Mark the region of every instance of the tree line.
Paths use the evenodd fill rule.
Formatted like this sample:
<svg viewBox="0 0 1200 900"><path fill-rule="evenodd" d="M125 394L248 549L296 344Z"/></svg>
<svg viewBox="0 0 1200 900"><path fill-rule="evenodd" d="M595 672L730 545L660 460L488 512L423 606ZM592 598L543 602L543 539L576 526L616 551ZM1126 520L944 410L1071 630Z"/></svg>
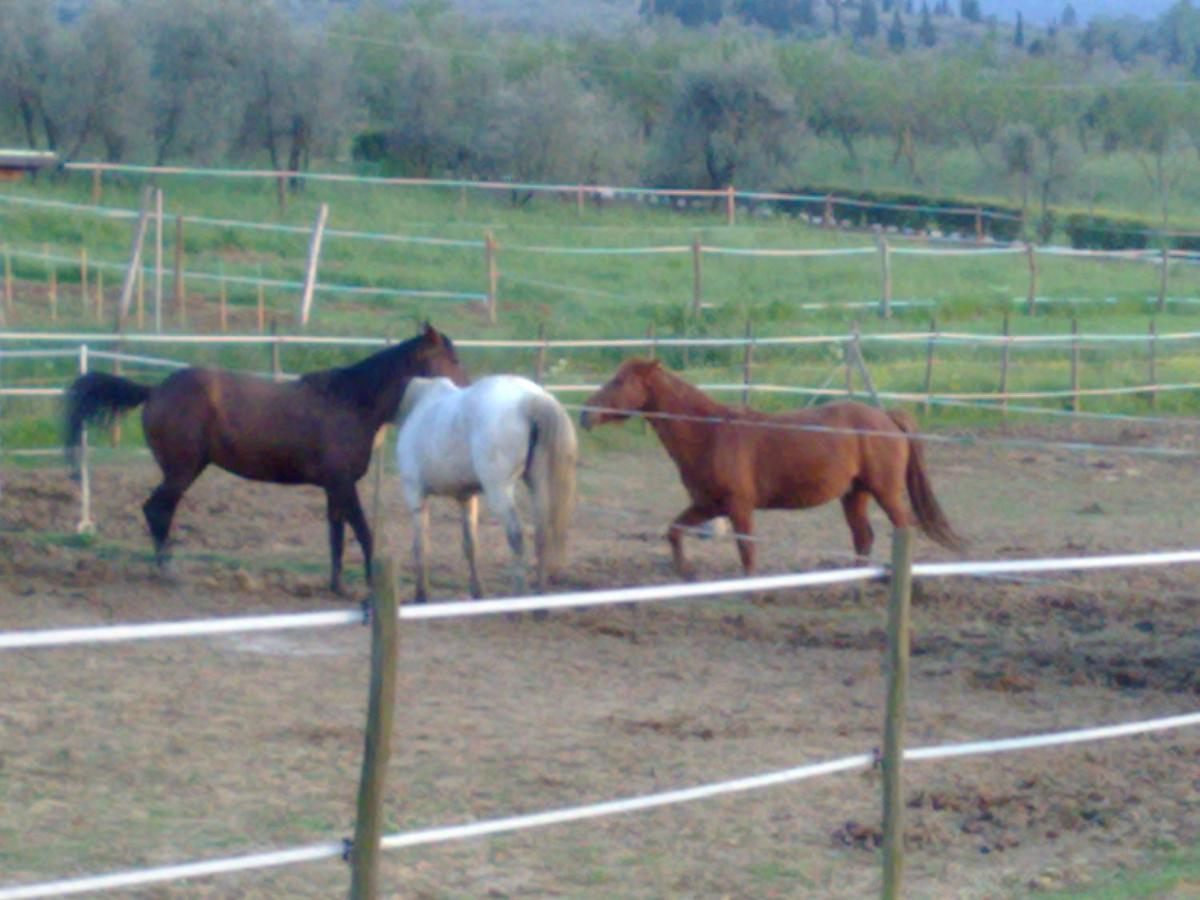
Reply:
<svg viewBox="0 0 1200 900"><path fill-rule="evenodd" d="M1136 158L1167 219L1171 190L1200 151L1200 13L1184 0L1155 22L1093 22L1078 28L1070 4L1048 29L983 20L975 2L915 4L910 0L822 0L821 9L799 0L645 0L640 22L609 32L563 36L510 32L467 17L434 0L396 9L368 3L305 19L275 0L95 0L68 16L44 0L9 0L0 21L0 142L54 150L67 159L208 164L263 162L288 171L349 158L394 174L580 183L637 183L683 187L786 188L804 180L804 155L815 139L838 146L845 172L859 171L865 142L887 142L893 167L915 186L924 183L937 152L968 147L984 165L1005 173L1023 207L1054 202L1085 160L1120 151ZM908 40L925 22L934 39Z"/></svg>

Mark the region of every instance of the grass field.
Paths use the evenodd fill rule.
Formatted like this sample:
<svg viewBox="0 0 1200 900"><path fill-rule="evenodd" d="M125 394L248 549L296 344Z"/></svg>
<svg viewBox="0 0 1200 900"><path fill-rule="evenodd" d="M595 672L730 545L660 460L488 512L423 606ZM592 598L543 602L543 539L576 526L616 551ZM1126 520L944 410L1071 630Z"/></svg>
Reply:
<svg viewBox="0 0 1200 900"><path fill-rule="evenodd" d="M742 337L749 323L758 337L863 332L866 359L880 390L919 392L925 386L925 343L872 344L869 335L927 330L933 318L942 330L997 335L1007 312L1012 334L1069 334L1073 316L1084 334L1147 334L1152 316L1160 334L1200 331L1200 266L1172 264L1167 311L1153 316L1161 272L1149 263L1039 256L1037 295L1052 300L1025 314L1030 272L1023 254L947 257L891 255L894 315L884 320L873 305L882 292L878 254L796 259L705 254L701 261L701 308L695 313L692 253L625 255L596 252L620 248L689 247L696 237L707 247L746 249L874 248L873 236L820 229L783 217L764 218L744 213L728 228L721 209L672 210L629 203L586 208L545 196L517 206L506 195L453 189L310 184L280 213L274 183L179 176L162 179L168 215L185 214L185 265L189 278L186 322L175 307L171 286L175 230L165 228L165 330L218 330L218 277L301 281L311 224L320 201L331 204L330 229L470 243L470 247L326 236L320 271L321 285L481 294L487 289L483 237L493 233L499 245L498 321L491 325L480 302L354 294L319 287L308 333L403 337L426 317L462 338L588 338L617 337ZM131 222L86 212L0 202L0 220L17 291L12 326L22 330L112 330L114 304L130 243ZM808 387L844 385L841 347L821 345L782 349L757 348L754 381ZM998 389L1001 349L941 343L931 385L935 392L986 392ZM1149 383L1149 344L1084 343L1079 354L1082 389ZM1070 387L1070 347L1066 344L1011 350L1009 390L1064 390ZM660 356L704 384L741 382L743 353L740 347L685 351L663 347ZM0 436L7 448L52 444L57 432L46 401L9 400ZM594 382L612 369L628 350L552 350L545 363L550 383ZM264 347L142 347L133 351L259 371L270 364ZM9 198L90 204L91 180L79 176L6 189ZM1155 349L1158 383L1200 382L1193 342L1179 342ZM3 374L7 386L61 384L70 376L72 362L10 361ZM256 286L226 283L228 329L251 333L258 328ZM354 359L362 350L288 346L280 359L286 371L303 371ZM473 371L534 371L535 351L472 350L465 355ZM265 314L284 334L297 332L298 288L265 289ZM100 209L136 209L141 180L107 176ZM1145 397L1088 400L1087 409L1125 413L1146 411ZM300 230L281 233L195 221L200 218L287 225ZM1160 396L1159 411L1191 412L1194 404L1189 393ZM65 261L55 264L57 307L51 315L46 253ZM80 293L80 249L86 249L89 268L88 309ZM930 247L924 239L890 236L897 250ZM756 396L761 406L792 406L796 397ZM102 272L107 306L95 312L96 273ZM943 408L940 421L975 421L974 415Z"/></svg>

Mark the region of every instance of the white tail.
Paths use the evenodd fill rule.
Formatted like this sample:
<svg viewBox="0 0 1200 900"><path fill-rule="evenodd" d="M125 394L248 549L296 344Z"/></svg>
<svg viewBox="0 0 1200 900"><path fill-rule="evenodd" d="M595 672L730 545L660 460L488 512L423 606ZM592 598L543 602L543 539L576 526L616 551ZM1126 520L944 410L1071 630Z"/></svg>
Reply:
<svg viewBox="0 0 1200 900"><path fill-rule="evenodd" d="M533 501L540 587L544 588L544 579L547 573L560 567L565 557L567 534L575 504L576 484L577 437L570 416L557 400L546 393L528 396L526 410L536 433L526 477Z"/></svg>

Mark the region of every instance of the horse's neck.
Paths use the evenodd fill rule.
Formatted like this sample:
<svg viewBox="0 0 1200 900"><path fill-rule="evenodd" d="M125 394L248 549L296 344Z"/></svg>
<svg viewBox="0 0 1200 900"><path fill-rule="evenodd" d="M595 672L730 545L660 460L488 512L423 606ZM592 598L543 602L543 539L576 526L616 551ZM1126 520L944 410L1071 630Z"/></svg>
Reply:
<svg viewBox="0 0 1200 900"><path fill-rule="evenodd" d="M672 458L681 466L696 463L698 449L710 440L713 432L711 420L724 418L730 412L729 408L716 402L692 385L664 372L650 387L649 403L646 409L652 426Z"/></svg>

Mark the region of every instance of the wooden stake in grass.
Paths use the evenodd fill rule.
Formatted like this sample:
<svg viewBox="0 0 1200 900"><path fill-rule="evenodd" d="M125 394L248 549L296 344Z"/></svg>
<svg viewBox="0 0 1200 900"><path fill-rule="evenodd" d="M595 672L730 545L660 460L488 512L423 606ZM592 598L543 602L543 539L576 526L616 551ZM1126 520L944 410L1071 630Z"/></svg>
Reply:
<svg viewBox="0 0 1200 900"><path fill-rule="evenodd" d="M692 315L697 318L701 312L703 294L702 275L702 247L700 235L693 236L692 245L693 282Z"/></svg>
<svg viewBox="0 0 1200 900"><path fill-rule="evenodd" d="M1164 247L1161 252L1160 275L1160 280L1157 307L1157 313L1163 313L1166 309L1168 289L1170 252L1168 247Z"/></svg>
<svg viewBox="0 0 1200 900"><path fill-rule="evenodd" d="M223 333L228 331L227 294L227 288L223 269L223 265L219 266L218 287L219 315L219 321L220 329Z"/></svg>
<svg viewBox="0 0 1200 900"><path fill-rule="evenodd" d="M100 205L102 194L102 173L100 169L96 168L92 170L91 187L91 201L93 206Z"/></svg>
<svg viewBox="0 0 1200 900"><path fill-rule="evenodd" d="M15 313L14 304L13 277L12 269L11 252L7 243L5 243L3 252L4 258L4 303L11 320Z"/></svg>
<svg viewBox="0 0 1200 900"><path fill-rule="evenodd" d="M358 797L356 827L351 852L352 875L351 896L354 900L372 900L379 896L378 863L384 818L383 804L394 717L398 651L398 581L396 560L389 556L379 560L374 586L371 621L372 635L368 712L362 768Z"/></svg>
<svg viewBox="0 0 1200 900"><path fill-rule="evenodd" d="M903 873L903 821L902 764L905 729L910 648L910 610L912 586L912 529L898 527L893 533L887 632L887 705L882 762L883 774L883 897L887 900L900 898Z"/></svg>
<svg viewBox="0 0 1200 900"><path fill-rule="evenodd" d="M881 271L881 300L880 313L883 318L891 318L892 283L890 263L890 249L881 229L876 226L876 231Z"/></svg>
<svg viewBox="0 0 1200 900"><path fill-rule="evenodd" d="M185 328L187 321L186 306L186 293L184 269L185 254L184 247L184 219L183 215L176 215L176 233L174 251L174 296L180 325Z"/></svg>
<svg viewBox="0 0 1200 900"><path fill-rule="evenodd" d="M489 230L485 235L486 302L489 321L493 325L497 322L498 263L497 258L498 246L493 233Z"/></svg>
<svg viewBox="0 0 1200 900"><path fill-rule="evenodd" d="M49 244L43 246L48 272L48 300L50 311L51 320L56 322L58 317L57 304L57 271L55 266L50 259Z"/></svg>
<svg viewBox="0 0 1200 900"><path fill-rule="evenodd" d="M95 305L94 314L96 321L101 321L103 317L104 295L104 285L103 270L98 270L96 276L96 282Z"/></svg>
<svg viewBox="0 0 1200 900"><path fill-rule="evenodd" d="M85 318L90 307L88 287L88 256L86 247L81 247L80 252L80 306L82 314Z"/></svg>
<svg viewBox="0 0 1200 900"><path fill-rule="evenodd" d="M726 186L725 193L726 225L729 227L736 225L736 194L733 184Z"/></svg>
<svg viewBox="0 0 1200 900"><path fill-rule="evenodd" d="M930 408L930 400L932 392L932 387L935 349L936 345L937 323L936 318L931 318L929 325L929 337L926 356L923 392L926 398L924 402L924 413L928 415Z"/></svg>
<svg viewBox="0 0 1200 900"><path fill-rule="evenodd" d="M264 333L265 327L265 300L264 287L262 283L262 274L260 266L259 273L259 282L257 285L257 327L260 334Z"/></svg>
<svg viewBox="0 0 1200 900"><path fill-rule="evenodd" d="M1038 274L1035 250L1033 243L1026 243L1026 254L1029 271L1029 281L1027 299L1027 315L1034 315L1036 311L1036 305L1037 283Z"/></svg>
<svg viewBox="0 0 1200 900"><path fill-rule="evenodd" d="M329 212L329 205L321 202L310 239L308 253L307 265L299 316L300 325L305 328L309 321L315 288L323 236Z"/></svg>
<svg viewBox="0 0 1200 900"><path fill-rule="evenodd" d="M752 381L752 371L754 347L754 336L752 319L748 316L745 325L745 341L743 359L743 392L742 403L743 407L749 407Z"/></svg>
<svg viewBox="0 0 1200 900"><path fill-rule="evenodd" d="M137 326L139 330L144 330L144 325L145 275L143 267L139 266L137 271L136 294L136 312Z"/></svg>
<svg viewBox="0 0 1200 900"><path fill-rule="evenodd" d="M1009 369L1011 344L1010 337L1010 318L1007 311L1003 317L1002 332L1004 340L1002 344L1000 367L1000 381L999 388L1001 408L1007 410L1008 401Z"/></svg>
<svg viewBox="0 0 1200 900"><path fill-rule="evenodd" d="M1074 316L1071 321L1071 374L1072 408L1074 412L1079 412L1081 408L1080 383L1080 349L1078 320Z"/></svg>
<svg viewBox="0 0 1200 900"><path fill-rule="evenodd" d="M1151 409L1155 409L1157 405L1158 388L1157 381L1157 353L1158 337L1156 321L1152 316L1149 325L1148 356L1148 384L1150 388L1148 392L1148 399Z"/></svg>
<svg viewBox="0 0 1200 900"><path fill-rule="evenodd" d="M545 368L547 352L547 348L546 327L544 322L540 322L538 328L538 337L539 345L535 360L534 382L540 385L544 383Z"/></svg>
<svg viewBox="0 0 1200 900"><path fill-rule="evenodd" d="M274 339L271 344L271 368L273 379L276 383L282 381L281 355L280 348L281 344L278 335L278 327L276 317L272 315L270 329L271 334Z"/></svg>

